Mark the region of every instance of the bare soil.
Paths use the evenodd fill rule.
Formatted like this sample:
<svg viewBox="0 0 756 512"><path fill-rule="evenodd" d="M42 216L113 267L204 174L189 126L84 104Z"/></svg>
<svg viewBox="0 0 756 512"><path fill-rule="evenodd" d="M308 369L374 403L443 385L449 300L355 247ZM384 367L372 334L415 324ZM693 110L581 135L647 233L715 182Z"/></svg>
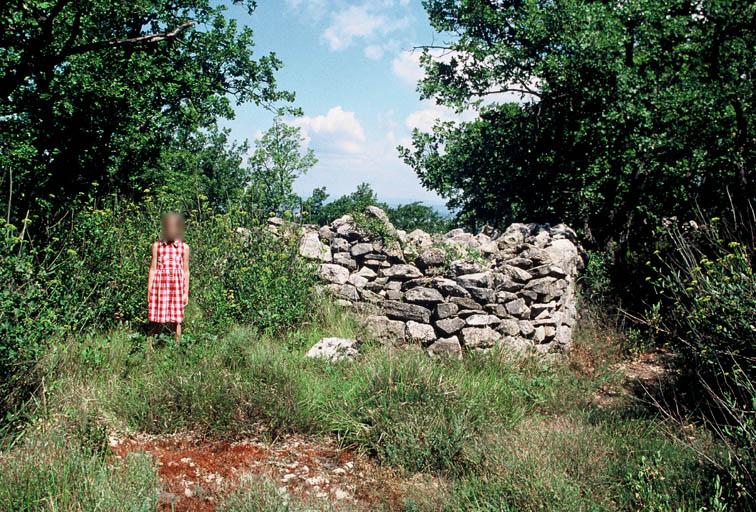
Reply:
<svg viewBox="0 0 756 512"><path fill-rule="evenodd" d="M154 456L162 486L158 511L186 511L213 512L224 496L236 489L242 480L251 476L267 478L278 486L278 492L306 502L327 504L330 510L400 510L402 502L402 481L395 472L379 466L366 456L340 448L327 440L297 436L289 436L271 443L256 439L230 441L199 439L187 434L164 436L139 435L130 437L114 437L109 441L115 457L121 458L132 452L145 452Z"/></svg>

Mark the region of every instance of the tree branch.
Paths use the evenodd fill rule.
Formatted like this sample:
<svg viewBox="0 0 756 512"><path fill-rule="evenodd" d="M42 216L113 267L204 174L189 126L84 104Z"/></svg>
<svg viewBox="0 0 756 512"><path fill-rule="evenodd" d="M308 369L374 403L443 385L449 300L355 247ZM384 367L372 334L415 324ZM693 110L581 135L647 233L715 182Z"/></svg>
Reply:
<svg viewBox="0 0 756 512"><path fill-rule="evenodd" d="M88 43L70 47L52 55L39 55L42 51L42 44L50 44L49 40L42 41L26 52L26 57L22 59L19 67L0 79L0 98L6 98L29 77L37 73L46 72L65 61L70 56L117 47L127 47L131 48L153 44L163 41L174 39L183 31L194 25L194 21L188 21L167 32L151 34L130 38L117 39ZM72 31L77 33L80 29L76 22ZM66 4L63 0L59 5Z"/></svg>
<svg viewBox="0 0 756 512"><path fill-rule="evenodd" d="M476 96L480 97L490 95L509 92L518 93L524 95L532 95L541 98L541 94L534 91L524 86L524 88L504 88L493 90L486 91L481 93L476 93Z"/></svg>
<svg viewBox="0 0 756 512"><path fill-rule="evenodd" d="M180 33L194 25L194 21L187 21L168 32L149 34L133 38L117 39L106 41L93 42L72 47L60 53L55 57L59 61L73 55L117 47L146 45L176 38Z"/></svg>

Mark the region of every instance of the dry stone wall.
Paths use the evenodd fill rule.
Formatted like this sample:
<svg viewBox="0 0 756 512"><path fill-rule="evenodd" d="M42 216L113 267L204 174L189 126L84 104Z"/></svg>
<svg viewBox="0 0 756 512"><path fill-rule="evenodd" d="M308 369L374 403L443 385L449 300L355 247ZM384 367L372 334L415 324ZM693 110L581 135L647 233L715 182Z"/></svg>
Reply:
<svg viewBox="0 0 756 512"><path fill-rule="evenodd" d="M485 351L497 346L519 351L532 350L544 353L562 352L570 348L573 327L577 318L575 281L584 264L574 231L565 225L513 224L501 233L490 230L474 235L458 228L442 235L433 235L417 230L407 233L395 229L382 209L371 206L357 219L348 215L335 220L328 226L305 226L299 249L302 256L319 261L321 278L340 304L362 313L368 332L374 337L392 345L421 344L430 354L460 356L466 351ZM280 220L271 219L273 229Z"/></svg>

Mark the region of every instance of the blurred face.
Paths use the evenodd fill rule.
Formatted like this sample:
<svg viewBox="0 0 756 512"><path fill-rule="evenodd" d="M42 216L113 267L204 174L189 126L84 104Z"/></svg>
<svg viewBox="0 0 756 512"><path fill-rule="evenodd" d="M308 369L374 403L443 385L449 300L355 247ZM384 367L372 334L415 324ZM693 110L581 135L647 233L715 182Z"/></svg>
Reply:
<svg viewBox="0 0 756 512"><path fill-rule="evenodd" d="M164 217L162 222L163 238L169 241L179 240L183 238L183 232L184 224L182 219L179 215L173 214L169 214Z"/></svg>

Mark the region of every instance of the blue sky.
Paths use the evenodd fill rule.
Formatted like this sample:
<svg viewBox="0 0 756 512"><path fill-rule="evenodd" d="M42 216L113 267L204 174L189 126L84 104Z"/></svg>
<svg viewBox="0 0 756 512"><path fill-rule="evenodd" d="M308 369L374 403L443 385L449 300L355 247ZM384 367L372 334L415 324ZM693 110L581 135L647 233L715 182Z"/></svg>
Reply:
<svg viewBox="0 0 756 512"><path fill-rule="evenodd" d="M433 193L423 189L413 171L398 158L396 145L408 143L412 127L429 129L435 118L451 119L455 117L453 112L427 101L420 101L415 84L422 74L418 65L419 52L411 51L414 46L438 41L419 0L259 0L257 9L251 17L242 8L232 8L231 14L241 22L254 28L258 54L274 51L285 64L278 76L281 87L297 92L296 105L304 109L304 116L292 121L301 127L309 145L319 158L318 166L296 182L296 192L307 196L315 186L326 186L332 199L353 191L360 182L369 182L382 199L392 203L420 200L432 205L443 202ZM251 141L271 124L272 114L252 105L237 107L237 118L227 123L235 139Z"/></svg>

